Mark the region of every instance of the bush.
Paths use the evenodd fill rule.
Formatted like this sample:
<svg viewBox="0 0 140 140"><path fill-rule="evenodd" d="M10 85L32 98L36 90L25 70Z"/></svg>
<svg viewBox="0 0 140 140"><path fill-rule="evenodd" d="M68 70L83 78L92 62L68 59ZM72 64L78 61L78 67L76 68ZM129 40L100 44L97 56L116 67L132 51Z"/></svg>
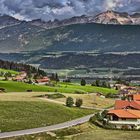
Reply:
<svg viewBox="0 0 140 140"><path fill-rule="evenodd" d="M33 92L32 91L31 89L29 89L25 91L29 92Z"/></svg>
<svg viewBox="0 0 140 140"><path fill-rule="evenodd" d="M126 100L127 98L128 97L125 96L121 97L121 100Z"/></svg>
<svg viewBox="0 0 140 140"><path fill-rule="evenodd" d="M75 105L77 106L75 107L81 107L82 103L83 105L83 100L81 99L76 99Z"/></svg>
<svg viewBox="0 0 140 140"><path fill-rule="evenodd" d="M0 88L0 92L5 92L7 91L3 88Z"/></svg>
<svg viewBox="0 0 140 140"><path fill-rule="evenodd" d="M47 96L50 100L51 99L64 98L66 97L62 94L58 93L55 94L47 94Z"/></svg>
<svg viewBox="0 0 140 140"><path fill-rule="evenodd" d="M54 92L58 92L58 90L56 88Z"/></svg>
<svg viewBox="0 0 140 140"><path fill-rule="evenodd" d="M111 93L109 93L104 96L107 98L115 98L115 95Z"/></svg>
<svg viewBox="0 0 140 140"><path fill-rule="evenodd" d="M107 117L108 111L109 110L104 110L101 114L102 117L105 118Z"/></svg>
<svg viewBox="0 0 140 140"><path fill-rule="evenodd" d="M68 97L66 100L66 106L71 107L73 106L74 102L72 97Z"/></svg>
<svg viewBox="0 0 140 140"><path fill-rule="evenodd" d="M74 93L77 94L85 94L85 92L83 91L75 90Z"/></svg>

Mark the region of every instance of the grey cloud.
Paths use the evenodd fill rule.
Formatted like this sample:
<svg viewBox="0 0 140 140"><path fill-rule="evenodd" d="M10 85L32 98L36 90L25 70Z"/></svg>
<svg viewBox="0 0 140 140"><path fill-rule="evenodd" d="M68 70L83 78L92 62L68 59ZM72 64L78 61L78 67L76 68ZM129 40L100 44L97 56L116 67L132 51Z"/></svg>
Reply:
<svg viewBox="0 0 140 140"><path fill-rule="evenodd" d="M140 0L0 0L0 13L2 14L6 14L11 15L16 17L16 18L29 20L33 19L40 18L47 21L48 20L54 20L55 18L60 19L68 18L73 16L77 16L85 14L86 15L94 15L100 12L102 12L106 10L110 10L110 9L123 12L127 12L131 13L136 12L140 12Z"/></svg>

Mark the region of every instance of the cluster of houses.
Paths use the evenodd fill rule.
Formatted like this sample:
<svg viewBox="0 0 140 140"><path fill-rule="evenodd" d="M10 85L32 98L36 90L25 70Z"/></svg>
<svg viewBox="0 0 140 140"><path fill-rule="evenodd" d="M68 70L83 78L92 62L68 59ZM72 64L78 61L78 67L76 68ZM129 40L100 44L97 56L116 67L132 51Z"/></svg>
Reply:
<svg viewBox="0 0 140 140"><path fill-rule="evenodd" d="M139 88L135 86L128 86L121 84L117 84L115 85L120 92L119 93L123 95L133 94L137 94L139 92Z"/></svg>
<svg viewBox="0 0 140 140"><path fill-rule="evenodd" d="M115 105L114 109L109 111L108 114L109 121L108 122L113 128L122 129L140 129L140 94L128 94L126 100L117 100L115 101Z"/></svg>
<svg viewBox="0 0 140 140"><path fill-rule="evenodd" d="M17 81L22 82L26 79L27 75L27 73L23 71L21 72L17 75L14 77L13 78L14 81Z"/></svg>
<svg viewBox="0 0 140 140"><path fill-rule="evenodd" d="M13 81L24 82L28 82L27 77L27 73L23 71L19 73L19 74L12 78ZM43 77L36 79L32 79L32 83L34 83L35 85L35 83L40 85L44 85L50 82L50 77L49 79L46 75L45 77Z"/></svg>

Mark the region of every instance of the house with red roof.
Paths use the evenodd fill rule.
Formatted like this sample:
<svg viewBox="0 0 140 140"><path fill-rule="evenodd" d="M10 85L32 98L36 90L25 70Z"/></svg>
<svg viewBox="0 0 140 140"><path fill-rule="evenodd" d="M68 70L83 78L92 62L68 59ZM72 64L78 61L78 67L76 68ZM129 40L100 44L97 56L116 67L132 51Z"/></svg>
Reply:
<svg viewBox="0 0 140 140"><path fill-rule="evenodd" d="M126 109L115 109L117 110L113 109L115 110L110 110L108 113L109 118L109 122L108 122L111 126L112 124L112 127L120 129L140 129L140 110Z"/></svg>
<svg viewBox="0 0 140 140"><path fill-rule="evenodd" d="M120 100L116 100L115 103L114 109L129 109L140 110L140 102L138 101L134 101Z"/></svg>
<svg viewBox="0 0 140 140"><path fill-rule="evenodd" d="M44 78L36 79L36 83L42 85L44 85L50 82L50 79L47 77L42 77Z"/></svg>
<svg viewBox="0 0 140 140"><path fill-rule="evenodd" d="M116 100L115 103L114 109L109 111L108 114L109 121L108 122L112 127L120 129L140 129L140 95L138 94L134 94L129 96L128 95L128 100Z"/></svg>
<svg viewBox="0 0 140 140"><path fill-rule="evenodd" d="M131 100L136 101L140 101L140 94L130 94L129 96L128 94L128 99Z"/></svg>

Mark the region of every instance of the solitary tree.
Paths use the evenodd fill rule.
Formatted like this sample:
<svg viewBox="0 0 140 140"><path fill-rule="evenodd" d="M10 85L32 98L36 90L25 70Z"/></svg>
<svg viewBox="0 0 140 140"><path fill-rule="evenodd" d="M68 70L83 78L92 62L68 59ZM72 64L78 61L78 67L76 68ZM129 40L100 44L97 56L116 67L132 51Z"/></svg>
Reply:
<svg viewBox="0 0 140 140"><path fill-rule="evenodd" d="M68 97L66 100L66 106L71 107L73 106L74 102L72 97Z"/></svg>
<svg viewBox="0 0 140 140"><path fill-rule="evenodd" d="M83 100L81 99L76 99L75 105L77 106L75 107L81 107L82 103L83 105Z"/></svg>
<svg viewBox="0 0 140 140"><path fill-rule="evenodd" d="M98 86L99 88L100 84L100 80L96 80L95 83L96 81L96 86Z"/></svg>
<svg viewBox="0 0 140 140"><path fill-rule="evenodd" d="M86 84L86 83L85 79L82 79L81 82L81 86L85 86Z"/></svg>

